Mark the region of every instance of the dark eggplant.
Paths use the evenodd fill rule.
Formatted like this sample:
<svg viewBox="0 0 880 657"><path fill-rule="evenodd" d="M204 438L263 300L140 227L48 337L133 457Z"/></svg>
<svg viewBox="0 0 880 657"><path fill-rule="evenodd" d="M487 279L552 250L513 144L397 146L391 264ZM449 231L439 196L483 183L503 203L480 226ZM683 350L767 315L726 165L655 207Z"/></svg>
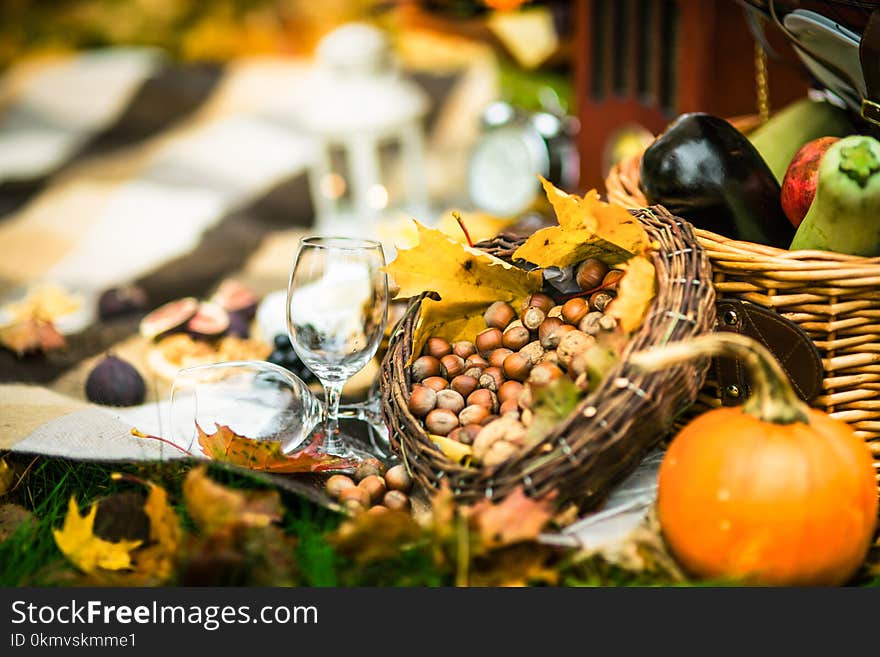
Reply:
<svg viewBox="0 0 880 657"><path fill-rule="evenodd" d="M672 213L686 219L696 226L727 237L787 249L794 235L794 228L784 214L780 200L780 187L770 169L748 139L724 119L701 113L691 113L680 116L643 154L640 176L642 190L652 204L660 204Z"/></svg>

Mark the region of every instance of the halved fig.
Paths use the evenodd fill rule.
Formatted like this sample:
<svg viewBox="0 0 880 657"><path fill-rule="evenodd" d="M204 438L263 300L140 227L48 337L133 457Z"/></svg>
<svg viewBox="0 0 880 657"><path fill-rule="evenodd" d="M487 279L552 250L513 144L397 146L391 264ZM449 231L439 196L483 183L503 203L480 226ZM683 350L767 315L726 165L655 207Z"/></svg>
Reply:
<svg viewBox="0 0 880 657"><path fill-rule="evenodd" d="M226 332L230 324L230 318L228 313L219 304L208 301L199 304L196 314L189 320L186 326L186 330L193 334L206 337L216 337Z"/></svg>
<svg viewBox="0 0 880 657"><path fill-rule="evenodd" d="M252 319L255 313L259 300L256 294L249 288L237 280L233 279L225 279L211 298L212 302L216 303L229 313L241 313L246 319Z"/></svg>
<svg viewBox="0 0 880 657"><path fill-rule="evenodd" d="M140 324L140 334L146 339L154 339L171 331L183 327L196 315L200 305L198 300L192 296L166 303L143 318Z"/></svg>

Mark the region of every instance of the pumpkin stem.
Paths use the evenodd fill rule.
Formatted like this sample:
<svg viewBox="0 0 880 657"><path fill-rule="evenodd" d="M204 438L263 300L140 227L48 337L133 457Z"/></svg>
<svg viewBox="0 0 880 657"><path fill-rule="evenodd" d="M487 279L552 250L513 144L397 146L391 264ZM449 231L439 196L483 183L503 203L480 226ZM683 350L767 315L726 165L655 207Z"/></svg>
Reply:
<svg viewBox="0 0 880 657"><path fill-rule="evenodd" d="M763 345L751 338L726 332L721 332L670 344L659 348L637 353L630 358L630 362L637 367L646 371L654 371L685 361L703 357L730 357L738 359L744 364L752 379L752 394L742 407L744 412L758 417L764 421L780 424L788 424L808 421L806 404L797 396L780 364Z"/></svg>

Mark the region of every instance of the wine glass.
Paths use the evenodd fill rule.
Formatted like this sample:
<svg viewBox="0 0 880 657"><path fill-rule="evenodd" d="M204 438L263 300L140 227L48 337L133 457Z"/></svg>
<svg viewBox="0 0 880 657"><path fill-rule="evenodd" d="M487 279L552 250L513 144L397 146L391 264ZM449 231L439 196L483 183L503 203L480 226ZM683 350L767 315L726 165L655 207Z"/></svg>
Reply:
<svg viewBox="0 0 880 657"><path fill-rule="evenodd" d="M320 402L303 381L284 368L264 361L233 361L222 363L196 366L180 370L175 377L172 387L170 409L170 437L173 442L194 454L201 452L198 442L198 427L207 433L212 433L221 425L229 426L236 434L256 440L278 441L285 454L295 450L309 438L323 415Z"/></svg>
<svg viewBox="0 0 880 657"><path fill-rule="evenodd" d="M384 272L385 260L381 244L372 240L337 237L310 237L302 240L291 272L286 308L288 329L293 347L300 359L316 376L324 387L325 397L323 433L316 436L319 451L351 460L362 460L370 455L352 446L350 437L340 434L338 423L339 403L343 386L348 379L366 365L375 354L383 336L388 310L387 276Z"/></svg>

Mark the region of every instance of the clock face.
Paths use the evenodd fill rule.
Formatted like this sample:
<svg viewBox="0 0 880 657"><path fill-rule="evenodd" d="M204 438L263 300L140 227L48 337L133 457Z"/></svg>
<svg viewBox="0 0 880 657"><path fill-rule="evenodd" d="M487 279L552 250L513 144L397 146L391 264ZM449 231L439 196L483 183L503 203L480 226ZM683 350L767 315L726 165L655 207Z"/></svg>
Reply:
<svg viewBox="0 0 880 657"><path fill-rule="evenodd" d="M469 189L471 200L479 209L500 216L510 216L526 210L533 202L540 187L538 174L546 176L548 168L548 156L544 143L537 134L525 127L510 126L490 131L479 140L471 157L469 172Z"/></svg>

